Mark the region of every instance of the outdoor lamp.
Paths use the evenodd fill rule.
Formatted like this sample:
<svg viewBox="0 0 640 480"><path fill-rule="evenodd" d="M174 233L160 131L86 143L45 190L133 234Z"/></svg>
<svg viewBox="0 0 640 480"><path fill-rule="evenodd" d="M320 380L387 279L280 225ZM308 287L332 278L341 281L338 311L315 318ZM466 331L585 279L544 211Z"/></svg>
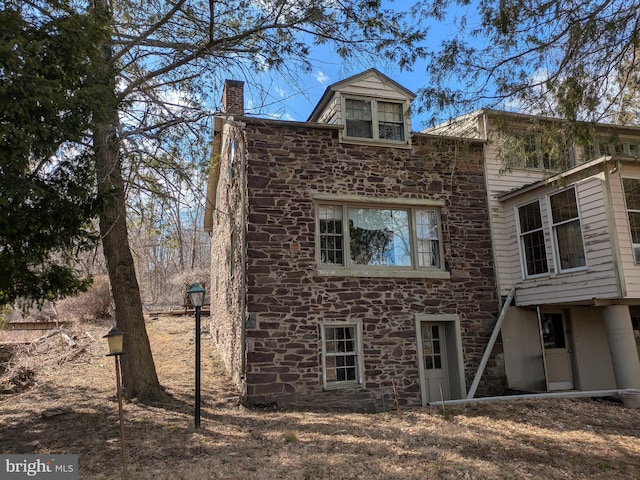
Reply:
<svg viewBox="0 0 640 480"><path fill-rule="evenodd" d="M108 356L115 356L120 355L124 353L123 348L123 339L125 332L120 331L117 327L113 327L103 338L107 338L109 348L109 352Z"/></svg>
<svg viewBox="0 0 640 480"><path fill-rule="evenodd" d="M123 472L123 480L128 480L128 475L126 461L126 452L124 426L122 402L121 366L120 360L123 353L123 338L126 332L123 332L116 327L114 327L102 338L107 338L110 353L106 356L113 356L115 361L115 365L117 389L118 407L120 424L121 444L121 449Z"/></svg>
<svg viewBox="0 0 640 480"><path fill-rule="evenodd" d="M194 283L187 292L191 305L196 308L204 306L205 289L198 283Z"/></svg>
<svg viewBox="0 0 640 480"><path fill-rule="evenodd" d="M200 359L201 341L201 308L204 304L205 290L199 283L194 283L187 292L191 304L195 309L195 395L195 410L194 414L195 426L197 430L200 426L201 395L200 391L201 363Z"/></svg>

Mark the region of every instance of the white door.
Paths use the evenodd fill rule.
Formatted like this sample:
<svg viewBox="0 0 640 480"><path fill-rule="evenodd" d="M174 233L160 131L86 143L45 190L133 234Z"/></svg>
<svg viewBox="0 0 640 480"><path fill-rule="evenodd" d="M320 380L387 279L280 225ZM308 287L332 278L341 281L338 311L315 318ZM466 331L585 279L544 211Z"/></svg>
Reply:
<svg viewBox="0 0 640 480"><path fill-rule="evenodd" d="M428 402L431 402L450 399L450 391L447 368L447 360L444 322L421 322L421 328L423 375L423 382Z"/></svg>
<svg viewBox="0 0 640 480"><path fill-rule="evenodd" d="M547 383L549 391L560 390L569 390L574 389L573 369L572 364L571 351L569 347L569 334L567 321L562 313L542 313L541 318L542 337L544 344L544 350L547 373Z"/></svg>

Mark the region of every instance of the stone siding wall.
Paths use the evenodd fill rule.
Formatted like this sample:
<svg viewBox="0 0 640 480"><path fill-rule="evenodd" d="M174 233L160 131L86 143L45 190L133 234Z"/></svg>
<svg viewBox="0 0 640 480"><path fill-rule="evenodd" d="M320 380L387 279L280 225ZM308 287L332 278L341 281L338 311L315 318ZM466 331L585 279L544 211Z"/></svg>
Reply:
<svg viewBox="0 0 640 480"><path fill-rule="evenodd" d="M244 168L246 151L242 131L230 121L223 130L223 148L218 160L220 173L216 196L216 205L213 213L211 255L211 277L210 300L211 304L210 331L218 346L218 350L233 380L244 393L244 372L243 325L242 320L245 295L243 295L245 274L243 267L243 233L246 229L243 220L247 220L242 212L243 198L246 194L244 175ZM230 153L232 144L235 144L233 159Z"/></svg>
<svg viewBox="0 0 640 480"><path fill-rule="evenodd" d="M470 145L418 135L414 136L412 150L385 146L340 144L336 129L248 121L245 127L248 205L246 240L246 316L252 319L246 327L246 372L233 374L235 379L245 376L247 402L286 405L326 406L373 410L395 408L394 382L400 405L421 405L415 314L457 314L460 319L467 389L471 384L497 316L498 303L494 277L481 144ZM364 198L431 200L442 202L441 216L445 266L451 279L327 277L317 275L315 232L315 205L312 197L318 195L357 195ZM320 323L330 321L362 321L365 384L350 388L323 390ZM505 374L499 353L492 357L477 394L501 393ZM240 330L240 316L215 313L217 327L227 338L221 342L223 349ZM232 282L221 289L232 291L239 287ZM224 255L222 249L212 255Z"/></svg>

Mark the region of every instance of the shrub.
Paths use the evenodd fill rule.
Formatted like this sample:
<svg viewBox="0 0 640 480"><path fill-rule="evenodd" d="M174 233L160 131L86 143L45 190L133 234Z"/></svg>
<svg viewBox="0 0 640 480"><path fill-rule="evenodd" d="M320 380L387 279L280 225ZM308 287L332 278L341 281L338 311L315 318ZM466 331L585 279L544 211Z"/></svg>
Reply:
<svg viewBox="0 0 640 480"><path fill-rule="evenodd" d="M4 329L6 324L6 317L7 315L10 311L10 307L7 305L0 305L0 330Z"/></svg>
<svg viewBox="0 0 640 480"><path fill-rule="evenodd" d="M92 285L87 292L60 301L56 306L59 320L90 320L110 316L111 312L111 298L110 285L108 276L103 274L94 276Z"/></svg>

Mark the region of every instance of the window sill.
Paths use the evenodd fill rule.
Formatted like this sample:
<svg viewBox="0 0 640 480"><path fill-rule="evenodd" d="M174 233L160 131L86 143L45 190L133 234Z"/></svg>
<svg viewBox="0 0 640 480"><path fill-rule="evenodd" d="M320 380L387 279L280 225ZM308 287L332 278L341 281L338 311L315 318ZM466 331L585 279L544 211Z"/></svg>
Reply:
<svg viewBox="0 0 640 480"><path fill-rule="evenodd" d="M374 270L350 270L342 268L318 268L315 276L324 277L353 277L364 278L368 277L377 278L413 278L436 279L450 279L450 272L442 270Z"/></svg>
<svg viewBox="0 0 640 480"><path fill-rule="evenodd" d="M323 385L323 390L326 391L343 390L347 389L354 390L364 388L364 383L362 383L351 381L347 381L343 382L337 382Z"/></svg>
<svg viewBox="0 0 640 480"><path fill-rule="evenodd" d="M556 274L561 275L573 273L580 272L588 270L588 268L585 264L585 266L576 267L564 269L560 269Z"/></svg>
<svg viewBox="0 0 640 480"><path fill-rule="evenodd" d="M405 140L401 141L397 140L384 140L361 137L348 137L342 136L340 140L341 143L345 143L357 145L376 145L381 146L398 148L405 149L411 149L411 144L410 140Z"/></svg>

